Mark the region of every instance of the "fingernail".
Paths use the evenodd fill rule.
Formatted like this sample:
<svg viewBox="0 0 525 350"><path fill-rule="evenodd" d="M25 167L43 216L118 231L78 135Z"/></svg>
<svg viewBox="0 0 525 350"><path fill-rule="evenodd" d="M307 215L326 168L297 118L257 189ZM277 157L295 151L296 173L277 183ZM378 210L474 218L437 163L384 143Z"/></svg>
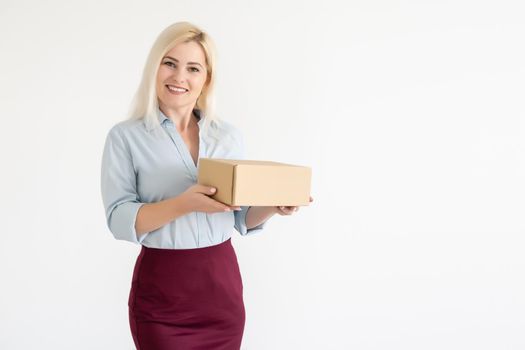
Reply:
<svg viewBox="0 0 525 350"><path fill-rule="evenodd" d="M216 191L216 189L215 188L211 188L210 190L212 193Z"/></svg>

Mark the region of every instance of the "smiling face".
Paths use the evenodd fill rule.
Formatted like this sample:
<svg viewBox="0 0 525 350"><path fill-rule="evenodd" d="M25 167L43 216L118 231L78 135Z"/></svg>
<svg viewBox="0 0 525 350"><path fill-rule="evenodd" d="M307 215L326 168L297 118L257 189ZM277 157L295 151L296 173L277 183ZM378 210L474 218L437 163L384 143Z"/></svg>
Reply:
<svg viewBox="0 0 525 350"><path fill-rule="evenodd" d="M166 110L175 110L180 108L189 107L193 108L206 82L207 76L206 63L206 57L203 49L197 42L191 41L186 43L180 43L170 50L166 54L162 59L158 70L156 86L157 94L159 101L159 106Z"/></svg>

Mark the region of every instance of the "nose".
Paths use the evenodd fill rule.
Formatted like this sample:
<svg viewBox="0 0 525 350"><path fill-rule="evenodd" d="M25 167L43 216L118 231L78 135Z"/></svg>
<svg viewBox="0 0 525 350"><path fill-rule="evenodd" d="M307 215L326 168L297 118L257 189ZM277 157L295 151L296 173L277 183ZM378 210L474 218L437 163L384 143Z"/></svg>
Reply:
<svg viewBox="0 0 525 350"><path fill-rule="evenodd" d="M177 67L177 69L175 69L172 75L172 77L175 81L175 82L179 83L183 83L185 80L185 72Z"/></svg>

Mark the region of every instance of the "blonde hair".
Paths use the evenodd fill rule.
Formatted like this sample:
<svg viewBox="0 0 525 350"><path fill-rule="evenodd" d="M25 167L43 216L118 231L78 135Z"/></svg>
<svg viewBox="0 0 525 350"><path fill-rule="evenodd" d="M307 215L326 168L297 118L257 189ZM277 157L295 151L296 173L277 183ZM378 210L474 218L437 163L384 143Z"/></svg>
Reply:
<svg viewBox="0 0 525 350"><path fill-rule="evenodd" d="M216 51L214 42L208 34L193 24L185 21L172 24L163 30L158 36L151 48L144 67L141 81L133 99L128 115L128 119L136 120L142 119L149 130L162 131L158 118L158 110L159 106L156 88L157 73L163 57L174 47L178 44L193 41L200 44L205 54L207 70L207 81L198 99L194 108L199 110L201 114L201 118L205 115L204 129L207 129L212 121L219 122L219 118L216 114L215 109L215 101L214 88L216 77L215 66L216 68ZM165 135L164 131L157 134Z"/></svg>

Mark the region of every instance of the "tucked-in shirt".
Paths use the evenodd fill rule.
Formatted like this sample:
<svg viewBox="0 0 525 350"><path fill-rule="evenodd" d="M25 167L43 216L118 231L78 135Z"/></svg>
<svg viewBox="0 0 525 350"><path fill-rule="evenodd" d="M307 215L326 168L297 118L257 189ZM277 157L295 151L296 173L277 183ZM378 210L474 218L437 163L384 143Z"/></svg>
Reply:
<svg viewBox="0 0 525 350"><path fill-rule="evenodd" d="M178 131L176 125L158 108L157 113L162 129L169 137L160 138L152 132L143 119L121 121L115 124L108 132L103 151L101 171L101 188L107 226L115 238L154 248L173 249L190 249L220 244L231 237L235 229L243 236L261 231L266 223L248 229L246 225L246 216L249 206L241 206L242 210L215 213L193 212L178 217L156 230L138 235L135 228L135 222L139 208L146 203L152 203L180 195L197 182L199 161L195 164L187 146ZM242 135L232 124L223 120L209 123L209 132L204 132L202 127L206 116L197 109L194 111L199 119L199 147L198 158L244 159L244 143Z"/></svg>

